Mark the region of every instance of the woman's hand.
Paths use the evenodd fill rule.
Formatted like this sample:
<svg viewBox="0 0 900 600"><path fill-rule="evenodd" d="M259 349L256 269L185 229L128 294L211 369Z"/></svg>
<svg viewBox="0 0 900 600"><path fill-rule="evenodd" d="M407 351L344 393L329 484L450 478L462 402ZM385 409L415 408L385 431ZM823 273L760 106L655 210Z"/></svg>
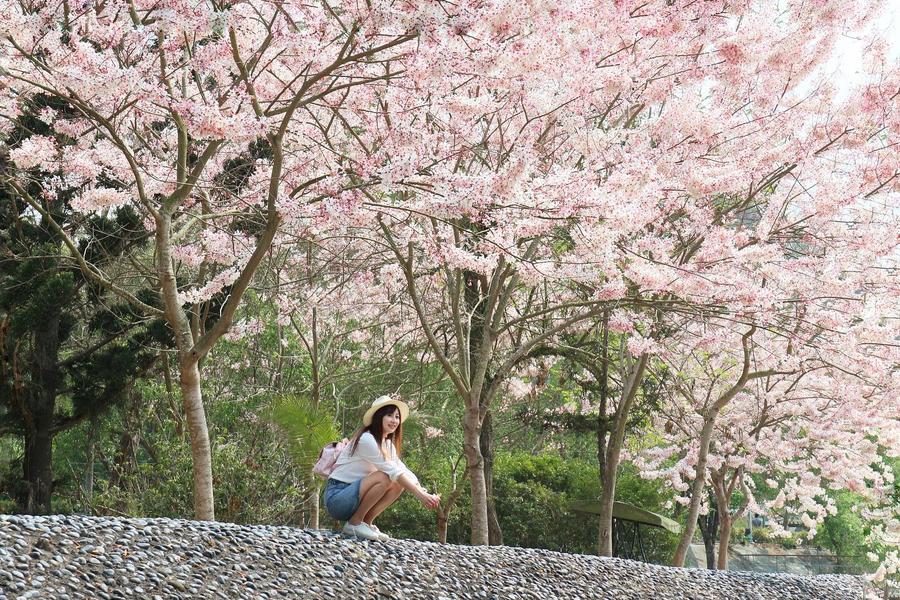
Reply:
<svg viewBox="0 0 900 600"><path fill-rule="evenodd" d="M440 502L440 494L430 494L426 491L424 489L420 489L419 499L423 504L427 508L431 510L435 509L439 506Z"/></svg>

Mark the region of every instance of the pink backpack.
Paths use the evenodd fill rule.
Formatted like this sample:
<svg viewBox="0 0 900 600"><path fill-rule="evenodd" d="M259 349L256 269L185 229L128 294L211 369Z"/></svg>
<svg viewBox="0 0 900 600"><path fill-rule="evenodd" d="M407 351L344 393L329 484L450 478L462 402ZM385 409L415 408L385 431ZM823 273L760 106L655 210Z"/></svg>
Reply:
<svg viewBox="0 0 900 600"><path fill-rule="evenodd" d="M345 438L339 442L331 442L322 449L316 462L312 470L314 474L327 480L335 469L336 462L342 451L346 448L349 443L348 439Z"/></svg>

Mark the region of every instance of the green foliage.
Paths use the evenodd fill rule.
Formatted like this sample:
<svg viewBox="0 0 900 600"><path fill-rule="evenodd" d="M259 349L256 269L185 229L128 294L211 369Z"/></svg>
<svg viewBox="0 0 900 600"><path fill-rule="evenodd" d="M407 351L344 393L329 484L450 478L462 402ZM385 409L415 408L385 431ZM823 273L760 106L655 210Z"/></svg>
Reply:
<svg viewBox="0 0 900 600"><path fill-rule="evenodd" d="M90 423L57 436L53 459L59 466L54 508L60 511L115 515L193 518L191 453L186 431L177 427L179 422L165 415L181 401L157 383L140 383L135 397L136 405L122 406L97 419L98 428L91 442ZM304 524L303 509L308 490L281 439L269 428L267 404L245 411L231 410L233 419L223 418L222 406L240 403L238 398L210 398L211 415L218 417L218 424L211 427L211 437L216 515L217 520L240 523ZM90 501L85 498L84 479L90 461L89 449L93 443L94 484ZM139 443L123 453L124 443L136 432Z"/></svg>
<svg viewBox="0 0 900 600"><path fill-rule="evenodd" d="M541 548L565 552L592 554L596 552L598 518L574 513L567 509L573 500L596 498L598 494L598 467L587 460L561 458L558 454L548 452L535 455L520 451L499 451L494 460L494 497L505 545ZM379 519L380 526L396 537L429 540L437 540L436 517L407 493ZM668 513L663 504L670 498L658 483L641 479L631 465L623 465L618 494L619 499L664 514ZM667 564L678 538L662 529L645 528L642 532L649 561ZM461 496L448 524L448 543L468 544L470 500L467 492ZM432 480L438 490L449 489L446 470L418 471L411 457L407 462L423 481Z"/></svg>
<svg viewBox="0 0 900 600"><path fill-rule="evenodd" d="M16 513L17 501L17 489L21 476L21 470L20 463L24 445L20 439L9 437L0 437L0 513Z"/></svg>
<svg viewBox="0 0 900 600"><path fill-rule="evenodd" d="M305 397L287 395L276 398L272 403L271 419L283 433L287 442L288 451L301 471L307 472L311 469L323 447L330 442L338 439L338 433L332 416L321 403L317 405Z"/></svg>
<svg viewBox="0 0 900 600"><path fill-rule="evenodd" d="M576 459L562 460L559 456L547 453L533 456L525 453L503 453L498 455L495 464L494 496L505 543L519 546L547 548L567 552L594 553L596 546L597 527L586 527L584 517L568 511L571 501L597 496L597 466Z"/></svg>
<svg viewBox="0 0 900 600"><path fill-rule="evenodd" d="M93 215L86 218L83 224L86 235L80 241L79 250L86 260L93 264L103 264L112 258L126 253L131 247L141 245L147 241L150 235L144 226L141 218L134 208L126 205L117 209L114 213ZM106 182L106 187L120 187L113 182Z"/></svg>
<svg viewBox="0 0 900 600"><path fill-rule="evenodd" d="M893 549L874 544L870 538L871 524L862 516L862 509L870 500L853 492L833 489L828 492L829 498L833 501L836 508L836 514L826 516L824 520L816 529L816 534L812 540L808 540L806 530L794 531L786 536L774 536L768 526L754 526L753 537L755 543L770 543L788 549L811 545L831 552L835 556L837 572L858 573L872 573L878 565L868 559L867 553L882 554ZM756 474L754 478L757 500L774 498L780 489L777 485L773 487L767 483L768 474ZM895 495L892 501L896 504L900 498L900 460L885 458L886 467L894 470Z"/></svg>
<svg viewBox="0 0 900 600"><path fill-rule="evenodd" d="M22 268L14 277L17 289L10 289L11 294L15 294L18 299L28 299L24 302L16 302L15 297L7 298L5 304L11 308L12 317L10 331L15 337L26 336L33 330L41 327L50 320L54 319L73 298L74 288L74 279L71 273L58 271L51 265L45 265L42 259L29 265L39 270L33 273L31 268ZM67 333L70 328L65 328Z"/></svg>
<svg viewBox="0 0 900 600"><path fill-rule="evenodd" d="M876 567L865 555L873 550L867 539L870 533L870 526L857 509L865 504L865 500L850 491L840 491L831 493L837 507L837 513L826 517L824 521L817 530L813 543L834 553L841 564L847 571L870 572Z"/></svg>

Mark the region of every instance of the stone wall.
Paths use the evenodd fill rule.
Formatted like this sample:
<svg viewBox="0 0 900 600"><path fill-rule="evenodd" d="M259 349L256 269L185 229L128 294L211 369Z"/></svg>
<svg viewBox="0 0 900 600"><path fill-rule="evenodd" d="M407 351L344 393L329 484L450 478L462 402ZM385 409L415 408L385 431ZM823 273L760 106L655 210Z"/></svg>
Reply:
<svg viewBox="0 0 900 600"><path fill-rule="evenodd" d="M610 600L857 600L863 598L862 581L852 577L720 572L655 566L637 562L512 547L469 547L405 540L375 542L347 539L330 532L271 526L237 526L232 524L162 519L121 519L68 516L29 517L0 515L0 600L19 598L142 598L156 600L178 598L265 598L524 599L586 598Z"/></svg>

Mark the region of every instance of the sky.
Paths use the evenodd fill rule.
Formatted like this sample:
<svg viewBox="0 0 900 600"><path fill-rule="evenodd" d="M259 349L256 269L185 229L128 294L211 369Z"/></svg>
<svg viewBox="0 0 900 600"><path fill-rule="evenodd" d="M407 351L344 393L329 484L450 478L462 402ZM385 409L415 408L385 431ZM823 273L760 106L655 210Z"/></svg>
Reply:
<svg viewBox="0 0 900 600"><path fill-rule="evenodd" d="M847 36L837 42L835 56L826 67L828 71L832 72L839 88L846 93L863 81L863 72L862 54L865 41ZM888 40L890 49L889 58L895 60L900 59L900 0L886 0L884 12L872 23L873 31L881 33L883 39Z"/></svg>

